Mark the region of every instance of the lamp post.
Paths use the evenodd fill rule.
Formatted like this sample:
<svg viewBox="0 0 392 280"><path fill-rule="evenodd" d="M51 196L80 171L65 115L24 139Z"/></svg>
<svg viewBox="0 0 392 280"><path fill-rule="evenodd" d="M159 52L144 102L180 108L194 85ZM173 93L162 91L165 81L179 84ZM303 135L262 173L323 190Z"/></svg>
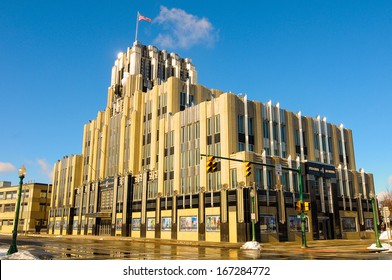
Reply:
<svg viewBox="0 0 392 280"><path fill-rule="evenodd" d="M302 175L301 166L298 166L299 185L299 191L301 207L301 211L300 215L301 219L301 248L307 248L306 233L306 220L303 207L303 188Z"/></svg>
<svg viewBox="0 0 392 280"><path fill-rule="evenodd" d="M7 250L7 255L10 255L14 253L18 252L16 243L18 224L19 212L20 206L21 194L23 182L23 180L26 174L26 169L23 164L22 166L18 171L18 175L20 179L19 183L19 187L17 200L15 214L15 218L13 231L13 235L12 242L8 251Z"/></svg>
<svg viewBox="0 0 392 280"><path fill-rule="evenodd" d="M254 188L251 188L250 194L251 198L251 213L252 231L252 241L255 242L255 221L256 217L255 212L255 203L254 201L255 197L255 193Z"/></svg>
<svg viewBox="0 0 392 280"><path fill-rule="evenodd" d="M373 218L374 222L373 221L375 234L376 240L376 247L378 248L382 248L381 242L380 242L378 233L377 220L377 216L375 204L375 196L373 192L371 192L370 191L369 196L371 200L373 214Z"/></svg>

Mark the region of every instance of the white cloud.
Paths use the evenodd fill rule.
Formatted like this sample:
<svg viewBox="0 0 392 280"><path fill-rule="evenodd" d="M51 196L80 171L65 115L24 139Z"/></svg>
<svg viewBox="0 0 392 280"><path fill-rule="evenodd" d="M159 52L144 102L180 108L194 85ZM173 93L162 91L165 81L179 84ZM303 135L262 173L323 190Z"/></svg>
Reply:
<svg viewBox="0 0 392 280"><path fill-rule="evenodd" d="M0 173L6 173L14 171L17 169L14 165L8 162L0 162Z"/></svg>
<svg viewBox="0 0 392 280"><path fill-rule="evenodd" d="M156 44L163 48L189 48L195 45L202 44L210 47L213 46L218 37L218 33L206 17L200 18L194 15L188 13L181 9L173 8L169 10L166 6L161 6L159 15L152 21L161 25L167 31L163 34L159 34L155 40Z"/></svg>
<svg viewBox="0 0 392 280"><path fill-rule="evenodd" d="M52 169L45 159L38 159L37 162L40 166L40 173L46 175L51 181L52 179L53 169Z"/></svg>

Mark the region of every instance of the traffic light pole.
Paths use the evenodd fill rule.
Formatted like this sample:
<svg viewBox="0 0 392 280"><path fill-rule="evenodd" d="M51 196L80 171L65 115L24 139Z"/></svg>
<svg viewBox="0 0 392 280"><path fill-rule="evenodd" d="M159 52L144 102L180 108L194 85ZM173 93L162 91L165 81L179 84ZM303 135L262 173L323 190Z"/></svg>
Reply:
<svg viewBox="0 0 392 280"><path fill-rule="evenodd" d="M304 203L303 194L303 184L301 166L298 166L298 169L294 168L282 167L282 169L297 172L299 177L299 191L301 207L301 211L300 215L301 219L301 233L302 237L301 248L307 248L306 235L306 218L303 207ZM232 158L213 155L204 154L200 154L200 156L207 156L205 157L213 156L214 158L232 161L243 162L247 162L252 164L270 167L275 168L275 165L249 161L248 160L234 159ZM253 203L252 201L252 205L253 207ZM253 231L253 226L252 229Z"/></svg>

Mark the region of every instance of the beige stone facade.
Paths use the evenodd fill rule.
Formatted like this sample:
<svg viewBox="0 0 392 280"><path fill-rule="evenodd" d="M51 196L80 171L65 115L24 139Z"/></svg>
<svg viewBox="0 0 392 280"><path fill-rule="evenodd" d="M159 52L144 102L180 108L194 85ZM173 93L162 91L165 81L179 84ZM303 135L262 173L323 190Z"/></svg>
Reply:
<svg viewBox="0 0 392 280"><path fill-rule="evenodd" d="M111 84L108 89L107 107L84 126L82 154L64 158L55 164L49 231L54 234L78 234L115 235L169 239L241 242L250 239L251 210L250 189L255 188L255 220L258 240L263 242L293 240L300 238L295 202L299 199L299 175L296 171L301 166L305 200L312 206L308 212L307 233L309 239L356 238L371 235L371 207L368 194L374 191L372 174L356 170L352 131L340 125L328 123L325 118L304 116L282 109L279 103L254 101L232 93L209 89L197 84L197 74L191 60L136 43L127 52L120 55L113 65ZM217 172L206 173L207 155L214 155L218 165ZM245 177L245 162L251 162L252 174ZM275 165L282 166L282 174L277 174Z"/></svg>
<svg viewBox="0 0 392 280"><path fill-rule="evenodd" d="M39 232L47 229L47 223L49 210L51 191L51 185L36 183L27 183L22 185L18 226L18 232L25 233ZM14 226L15 212L19 187L19 185L15 186L11 186L11 183L5 185L3 181L0 185L0 233L12 233Z"/></svg>

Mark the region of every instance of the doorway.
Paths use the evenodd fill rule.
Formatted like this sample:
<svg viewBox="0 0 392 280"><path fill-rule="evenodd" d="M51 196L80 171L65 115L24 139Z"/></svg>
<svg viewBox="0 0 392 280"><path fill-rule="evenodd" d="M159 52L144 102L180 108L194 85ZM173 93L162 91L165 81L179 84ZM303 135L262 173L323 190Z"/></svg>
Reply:
<svg viewBox="0 0 392 280"><path fill-rule="evenodd" d="M319 240L323 240L332 239L332 235L331 231L330 220L328 217L318 217L318 238Z"/></svg>
<svg viewBox="0 0 392 280"><path fill-rule="evenodd" d="M98 235L103 236L107 235L105 236L111 235L111 224L112 224L110 219L101 219L98 225Z"/></svg>

